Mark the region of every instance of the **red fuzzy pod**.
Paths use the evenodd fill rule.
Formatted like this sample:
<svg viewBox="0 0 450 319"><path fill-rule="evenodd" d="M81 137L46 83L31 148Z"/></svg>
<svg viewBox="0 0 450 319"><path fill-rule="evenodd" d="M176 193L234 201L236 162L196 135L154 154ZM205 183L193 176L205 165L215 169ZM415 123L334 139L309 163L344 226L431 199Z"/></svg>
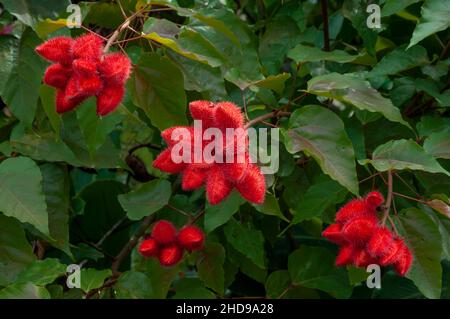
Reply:
<svg viewBox="0 0 450 319"><path fill-rule="evenodd" d="M192 144L194 140L194 131L193 127L183 126L176 126L164 130L161 132L161 136L167 144L168 146L172 146L179 143L187 143Z"/></svg>
<svg viewBox="0 0 450 319"><path fill-rule="evenodd" d="M245 199L249 201L257 204L261 204L264 202L265 194L265 180L264 176L261 172L260 168L254 164L249 164L246 170L245 174L240 181L236 184L236 188Z"/></svg>
<svg viewBox="0 0 450 319"><path fill-rule="evenodd" d="M92 96L98 94L102 89L103 84L99 76L95 75L89 76L90 77L84 76L75 76L77 81L77 86L80 93L87 96ZM101 92L108 97L108 101L112 100L115 102L120 94L120 88L113 89L104 87L106 88ZM123 88L122 90L122 97L123 95ZM107 105L110 106L110 104ZM113 94L114 91L114 96Z"/></svg>
<svg viewBox="0 0 450 319"><path fill-rule="evenodd" d="M182 182L182 189L187 191L190 190L194 190L203 186L206 180L207 174L207 170L203 169L196 169L189 166L183 171Z"/></svg>
<svg viewBox="0 0 450 319"><path fill-rule="evenodd" d="M80 59L78 58L87 59L99 60L102 54L103 46L103 40L98 36L94 34L88 34L79 37L76 39L74 41L71 48L72 49L72 53L75 59Z"/></svg>
<svg viewBox="0 0 450 319"><path fill-rule="evenodd" d="M356 250L353 255L353 262L356 267L366 267L371 264L377 264L377 260L368 254L366 250L362 249L358 249L360 250Z"/></svg>
<svg viewBox="0 0 450 319"><path fill-rule="evenodd" d="M219 166L215 165L209 170L206 181L206 195L208 200L212 205L216 205L225 199L232 191L232 187L231 183L227 180L223 171Z"/></svg>
<svg viewBox="0 0 450 319"><path fill-rule="evenodd" d="M152 238L148 238L143 241L142 242L139 247L139 252L142 256L147 257L154 257L158 256L159 252L159 246L156 240Z"/></svg>
<svg viewBox="0 0 450 319"><path fill-rule="evenodd" d="M54 64L48 67L45 72L43 82L48 85L56 88L63 89L65 88L72 74L72 70L58 63L59 64Z"/></svg>
<svg viewBox="0 0 450 319"><path fill-rule="evenodd" d="M238 158L238 156L234 156L234 162L230 163L229 163L217 164L221 166L222 166L226 177L231 181L234 182L239 182L245 175L250 164L250 159L248 154L243 154L242 157Z"/></svg>
<svg viewBox="0 0 450 319"><path fill-rule="evenodd" d="M175 242L176 240L177 233L176 229L172 223L168 221L164 220L161 220L154 225L152 232L152 238L156 240L159 244L164 245L170 244Z"/></svg>
<svg viewBox="0 0 450 319"><path fill-rule="evenodd" d="M108 82L114 84L118 85L122 85L126 82L129 77L130 72L131 68L131 62L128 57L121 53L111 53L113 54L106 55L103 60L99 66L99 71L104 79Z"/></svg>
<svg viewBox="0 0 450 319"><path fill-rule="evenodd" d="M215 126L221 129L232 128L242 128L244 121L242 113L240 108L233 103L229 102L222 102L216 103L215 118Z"/></svg>
<svg viewBox="0 0 450 319"><path fill-rule="evenodd" d="M353 243L357 245L361 245L367 243L374 233L376 229L377 223L377 219L373 217L374 218L368 217L359 217L361 218L356 218L350 221L342 227L342 234L344 238L348 241Z"/></svg>
<svg viewBox="0 0 450 319"><path fill-rule="evenodd" d="M201 120L203 129L209 128L214 126L215 106L213 102L201 100L197 100L199 101L194 101L189 103L189 108L191 115L194 120Z"/></svg>
<svg viewBox="0 0 450 319"><path fill-rule="evenodd" d="M57 90L56 99L56 109L57 113L64 113L73 110L77 106L84 101L85 97L78 97L74 99L68 99L64 90Z"/></svg>
<svg viewBox="0 0 450 319"><path fill-rule="evenodd" d="M394 243L389 251L387 251L384 255L379 258L379 262L381 266L385 266L393 264L399 260L400 254L400 253L403 249L404 245L403 241L398 238L394 240Z"/></svg>
<svg viewBox="0 0 450 319"><path fill-rule="evenodd" d="M123 86L118 86L106 85L97 95L97 114L100 116L104 116L112 112L118 107L122 100L125 93L125 90Z"/></svg>
<svg viewBox="0 0 450 319"><path fill-rule="evenodd" d="M186 164L182 162L180 163L175 163L172 159L172 154L171 156L172 148L168 148L159 154L157 158L154 160L152 165L153 167L165 172L175 174L173 173L178 173L182 171L186 168Z"/></svg>
<svg viewBox="0 0 450 319"><path fill-rule="evenodd" d="M404 277L409 270L412 264L413 258L412 254L408 247L404 245L399 253L400 255L399 259L394 263L394 268L399 275Z"/></svg>
<svg viewBox="0 0 450 319"><path fill-rule="evenodd" d="M95 75L97 75L97 67L98 63L95 61L87 59L77 59L73 61L72 66L74 71L78 74L82 76L86 76L89 77Z"/></svg>
<svg viewBox="0 0 450 319"><path fill-rule="evenodd" d="M342 245L347 243L347 241L342 234L342 226L339 224L332 224L326 228L322 233L322 236L326 238L332 242L338 244L338 245Z"/></svg>
<svg viewBox="0 0 450 319"><path fill-rule="evenodd" d="M379 257L384 255L393 249L394 244L395 245L393 237L391 232L388 228L384 227L377 228L372 237L369 241L367 245L367 250L371 255L375 257Z"/></svg>
<svg viewBox="0 0 450 319"><path fill-rule="evenodd" d="M367 205L364 200L360 199L354 199L349 202L342 207L340 209L337 213L336 216L335 221L339 223L344 224L350 220L355 218L363 216L367 214Z"/></svg>
<svg viewBox="0 0 450 319"><path fill-rule="evenodd" d="M72 61L71 47L74 41L68 37L56 37L51 39L36 47L35 51L44 58L49 61L66 65L71 65Z"/></svg>
<svg viewBox="0 0 450 319"><path fill-rule="evenodd" d="M373 209L374 210L378 207L384 202L384 198L382 194L381 193L377 191L373 191L373 192L368 193L366 197L365 196L365 201L369 207Z"/></svg>
<svg viewBox="0 0 450 319"><path fill-rule="evenodd" d="M178 235L178 242L180 246L189 251L200 250L203 246L205 237L203 231L197 227L192 225L188 225L190 226L186 226L182 229L180 231Z"/></svg>
<svg viewBox="0 0 450 319"><path fill-rule="evenodd" d="M183 251L179 246L175 244L172 244L165 247L164 247L160 250L159 259L160 264L167 267L172 266L176 264L182 259Z"/></svg>
<svg viewBox="0 0 450 319"><path fill-rule="evenodd" d="M342 266L348 265L353 263L353 259L354 247L350 245L342 246L336 258L335 265L339 267Z"/></svg>

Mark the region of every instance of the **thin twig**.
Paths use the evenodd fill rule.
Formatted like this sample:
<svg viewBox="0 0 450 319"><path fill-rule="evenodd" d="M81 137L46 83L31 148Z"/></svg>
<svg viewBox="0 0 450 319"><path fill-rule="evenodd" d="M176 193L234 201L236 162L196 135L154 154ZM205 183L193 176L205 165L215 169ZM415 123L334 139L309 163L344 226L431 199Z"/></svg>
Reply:
<svg viewBox="0 0 450 319"><path fill-rule="evenodd" d="M292 112L274 111L274 112L268 113L261 116L255 118L248 122L247 123L244 128L245 129L247 129L256 124L262 121L264 121L271 118L278 117L283 117L290 116Z"/></svg>
<svg viewBox="0 0 450 319"><path fill-rule="evenodd" d="M384 226L386 222L386 220L389 214L392 200L393 190L393 184L392 171L390 170L388 170L388 179L387 183L388 187L388 192L386 201L386 205L384 209L384 213L381 224Z"/></svg>
<svg viewBox="0 0 450 319"><path fill-rule="evenodd" d="M323 50L326 51L330 51L329 31L328 14L328 1L326 0L321 0L321 5L323 24L323 30L324 46Z"/></svg>
<svg viewBox="0 0 450 319"><path fill-rule="evenodd" d="M167 204L166 206L171 209L189 218L193 217L192 216L192 215L170 204Z"/></svg>
<svg viewBox="0 0 450 319"><path fill-rule="evenodd" d="M414 198L400 193L394 192L392 193L396 196L403 197L403 198L418 202L420 203L427 204L427 202L423 200Z"/></svg>

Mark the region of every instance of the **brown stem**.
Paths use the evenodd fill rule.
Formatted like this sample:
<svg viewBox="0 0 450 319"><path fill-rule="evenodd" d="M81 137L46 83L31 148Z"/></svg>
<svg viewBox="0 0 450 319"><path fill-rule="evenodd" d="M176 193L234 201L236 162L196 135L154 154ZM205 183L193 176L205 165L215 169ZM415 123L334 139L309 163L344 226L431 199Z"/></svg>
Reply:
<svg viewBox="0 0 450 319"><path fill-rule="evenodd" d="M388 170L388 179L387 183L388 187L388 191L385 208L384 209L384 213L381 224L384 226L388 217L392 200L393 190L393 184L392 171L390 170Z"/></svg>
<svg viewBox="0 0 450 319"><path fill-rule="evenodd" d="M330 51L329 31L328 14L328 1L326 0L321 0L322 17L323 21L323 30L324 46L323 50L326 51Z"/></svg>
<svg viewBox="0 0 450 319"><path fill-rule="evenodd" d="M400 193L394 192L393 191L393 195L405 198L406 199L412 200L420 203L427 204L427 202L420 199L417 199Z"/></svg>
<svg viewBox="0 0 450 319"><path fill-rule="evenodd" d="M128 243L122 249L119 253L114 260L112 264L112 268L113 276L120 275L119 268L123 261L131 252L135 247L140 239L145 233L145 232L153 221L155 217L153 214L144 218L141 225L134 235L130 239Z"/></svg>
<svg viewBox="0 0 450 319"><path fill-rule="evenodd" d="M447 44L443 50L440 56L440 60L445 60L450 50L450 41L448 41Z"/></svg>
<svg viewBox="0 0 450 319"><path fill-rule="evenodd" d="M247 129L256 124L262 121L264 121L271 118L278 117L283 117L290 116L292 112L274 111L274 112L268 113L261 116L255 118L248 122L247 123L244 128L245 129Z"/></svg>

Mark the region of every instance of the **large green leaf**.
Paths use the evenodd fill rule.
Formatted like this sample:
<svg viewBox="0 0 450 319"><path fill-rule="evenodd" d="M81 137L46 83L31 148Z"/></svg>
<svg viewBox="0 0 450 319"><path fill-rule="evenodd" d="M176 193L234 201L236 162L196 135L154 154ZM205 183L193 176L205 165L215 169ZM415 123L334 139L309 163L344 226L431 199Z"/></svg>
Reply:
<svg viewBox="0 0 450 319"><path fill-rule="evenodd" d="M277 198L275 196L271 194L267 194L265 197L264 203L260 205L254 205L257 211L267 215L276 216L285 221L289 221L288 220L283 214L281 211Z"/></svg>
<svg viewBox="0 0 450 319"><path fill-rule="evenodd" d="M224 273L225 251L222 245L215 243L209 243L200 251L198 259L196 264L199 277L205 284L208 287L212 289L220 295L223 295L224 291L225 274Z"/></svg>
<svg viewBox="0 0 450 319"><path fill-rule="evenodd" d="M185 114L186 106L186 98L183 86L183 76L181 72L168 58L160 56L156 54L147 54L142 55L134 69L133 75L130 86L133 97L134 103L144 110L147 115L155 126L162 130L175 125L182 125L187 123Z"/></svg>
<svg viewBox="0 0 450 319"><path fill-rule="evenodd" d="M18 221L10 217L0 214L0 286L5 286L14 282L15 278L22 270L34 262L36 258L33 253L31 245L28 242L26 238L25 233Z"/></svg>
<svg viewBox="0 0 450 319"><path fill-rule="evenodd" d="M0 95L2 95L5 85L7 84L10 73L14 66L14 58L17 54L18 47L19 41L15 38L11 36L2 36L0 39L0 61L3 61L0 64Z"/></svg>
<svg viewBox="0 0 450 319"><path fill-rule="evenodd" d="M17 218L21 222L29 223L44 234L49 234L48 218L47 207L42 188L42 175L37 165L30 159L25 157L9 158L0 164L0 209L5 215Z"/></svg>
<svg viewBox="0 0 450 319"><path fill-rule="evenodd" d="M389 15L395 14L403 10L407 7L415 3L421 1L419 0L387 0L384 5L381 11L381 12L382 17L391 16Z"/></svg>
<svg viewBox="0 0 450 319"><path fill-rule="evenodd" d="M410 47L416 44L421 41L425 38L433 34L448 28L450 24L450 2L446 1L438 0L428 0L424 2L421 10L422 16L413 33L412 37L410 41L409 46Z"/></svg>
<svg viewBox="0 0 450 319"><path fill-rule="evenodd" d="M427 153L432 155L437 158L441 158L450 159L450 131L445 132L431 134L424 142L423 147Z"/></svg>
<svg viewBox="0 0 450 319"><path fill-rule="evenodd" d="M50 237L53 245L61 249L70 255L69 240L69 229L70 183L69 176L66 168L55 164L46 163L40 166L43 178L43 190L45 195L48 213Z"/></svg>
<svg viewBox="0 0 450 319"><path fill-rule="evenodd" d="M164 207L169 201L171 194L171 184L166 180L158 179L141 185L138 189L127 194L119 195L118 199L123 208L127 212L127 216L132 220L138 220L144 217L152 214Z"/></svg>
<svg viewBox="0 0 450 319"><path fill-rule="evenodd" d="M110 269L99 270L92 268L82 268L80 274L80 279L81 289L86 293L93 289L95 289L100 288L103 284L106 278L110 277L112 273Z"/></svg>
<svg viewBox="0 0 450 319"><path fill-rule="evenodd" d="M44 287L40 287L35 285L31 283L16 283L1 290L0 291L0 299L50 299L50 295L48 291Z"/></svg>
<svg viewBox="0 0 450 319"><path fill-rule="evenodd" d="M440 298L442 283L442 268L440 263L442 246L441 243L441 236L438 227L427 214L416 208L411 207L407 209L402 210L398 219L397 219L399 231L404 238L407 244L411 249L414 257L412 266L410 270L407 274L407 278L411 279L419 289L426 297L435 299Z"/></svg>
<svg viewBox="0 0 450 319"><path fill-rule="evenodd" d="M288 261L288 269L293 283L305 287L323 290L338 298L347 298L351 293L352 289L350 285L346 271L342 268L337 268L334 263L335 256L326 249L321 247L315 247L303 246L290 254Z"/></svg>
<svg viewBox="0 0 450 319"><path fill-rule="evenodd" d="M369 82L350 74L345 74L331 73L324 75L315 77L308 81L308 92L350 104L362 110L366 110L370 112L377 112L382 114L388 119L394 122L398 122L410 128L410 126L402 117L399 110L395 107L389 99L385 98L377 91L370 86Z"/></svg>
<svg viewBox="0 0 450 319"><path fill-rule="evenodd" d="M114 287L116 294L117 298L122 299L146 299L153 298L153 293L152 284L149 277L143 273L134 271L127 271L121 275Z"/></svg>
<svg viewBox="0 0 450 319"><path fill-rule="evenodd" d="M298 44L297 46L288 52L288 57L292 58L297 63L311 62L324 61L331 61L341 63L345 63L352 62L360 56L358 55L351 55L345 51L339 50L334 50L330 52L323 51L320 48L308 46L302 44Z"/></svg>
<svg viewBox="0 0 450 319"><path fill-rule="evenodd" d="M239 208L244 202L243 198L235 191L222 202L216 205L211 205L208 203L206 203L204 223L204 228L207 233L211 232L218 227L228 222L233 215L237 212Z"/></svg>
<svg viewBox="0 0 450 319"><path fill-rule="evenodd" d="M29 26L34 26L37 22L39 20L47 18L53 18L58 16L58 13L65 11L70 2L69 0L38 0L40 1L32 0L3 0L0 2L4 5L5 9L15 16L23 23Z"/></svg>
<svg viewBox="0 0 450 319"><path fill-rule="evenodd" d="M47 258L43 260L37 260L22 271L18 275L14 283L31 283L40 286L44 286L53 282L58 278L66 274L66 265L60 263L57 259L53 258Z"/></svg>
<svg viewBox="0 0 450 319"><path fill-rule="evenodd" d="M289 121L289 127L285 134L285 141L286 149L291 153L295 153L302 151L315 158L325 173L355 194L358 194L358 187L353 146L345 131L344 125L341 119L331 111L320 106L308 105L293 112Z"/></svg>
<svg viewBox="0 0 450 319"><path fill-rule="evenodd" d="M14 61L14 65L11 71L2 93L2 98L9 107L14 115L29 126L31 126L35 113L39 96L39 89L45 66L45 62L34 51L35 47L40 44L40 41L35 33L31 29L27 28L23 33L18 47L13 57Z"/></svg>
<svg viewBox="0 0 450 319"><path fill-rule="evenodd" d="M176 299L214 299L215 295L211 291L207 289L199 279L195 278L183 278L177 283L176 288L176 293L173 298Z"/></svg>
<svg viewBox="0 0 450 319"><path fill-rule="evenodd" d="M42 106L49 120L51 125L57 136L59 136L61 128L61 118L56 111L55 103L56 99L56 90L44 84L41 85L39 93Z"/></svg>
<svg viewBox="0 0 450 319"><path fill-rule="evenodd" d="M239 252L245 256L250 260L257 266L264 269L265 268L264 249L264 238L261 231L256 229L250 224L242 224L233 219L231 219L224 228L224 232L228 242Z"/></svg>
<svg viewBox="0 0 450 319"><path fill-rule="evenodd" d="M372 154L372 159L364 161L362 162L369 162L379 171L411 169L412 170L420 170L432 173L442 173L450 176L450 173L443 168L433 157L432 155L426 153L423 148L412 140L407 140L404 139L400 140L392 140L384 144L377 147Z"/></svg>

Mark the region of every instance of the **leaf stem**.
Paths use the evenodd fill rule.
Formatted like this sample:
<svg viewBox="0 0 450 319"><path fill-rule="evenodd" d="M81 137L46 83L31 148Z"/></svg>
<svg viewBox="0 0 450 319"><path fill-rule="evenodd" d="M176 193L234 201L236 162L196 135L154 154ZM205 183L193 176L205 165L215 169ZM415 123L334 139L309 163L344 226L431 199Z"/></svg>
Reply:
<svg viewBox="0 0 450 319"><path fill-rule="evenodd" d="M286 117L291 115L292 114L291 112L287 112L279 111L276 110L276 111L271 112L255 118L251 120L245 125L244 129L247 129L254 125L258 123L266 120L271 118L278 117Z"/></svg>
<svg viewBox="0 0 450 319"><path fill-rule="evenodd" d="M392 171L390 170L388 170L388 182L387 180L388 191L385 208L384 209L384 213L381 224L384 226L388 217L389 214L392 201L393 193L393 184Z"/></svg>
<svg viewBox="0 0 450 319"><path fill-rule="evenodd" d="M323 50L326 51L330 51L329 31L328 14L328 1L326 0L321 0L321 5L323 24L323 30L324 46Z"/></svg>

